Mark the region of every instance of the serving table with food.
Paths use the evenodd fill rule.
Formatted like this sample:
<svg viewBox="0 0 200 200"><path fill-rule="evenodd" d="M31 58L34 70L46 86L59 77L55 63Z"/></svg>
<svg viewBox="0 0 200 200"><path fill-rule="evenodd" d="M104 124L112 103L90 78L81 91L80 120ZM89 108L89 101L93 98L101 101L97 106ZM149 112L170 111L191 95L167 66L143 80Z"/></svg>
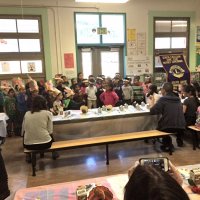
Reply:
<svg viewBox="0 0 200 200"><path fill-rule="evenodd" d="M109 109L105 107L93 109L89 109L85 114L80 110L72 110L63 112L63 115L53 116L54 130L56 134L56 139L59 140L74 139L101 136L112 134L119 134L133 132L143 131L148 130L152 130L156 129L158 120L158 116L154 115L154 116L150 115L147 105L133 107L135 106L128 106L114 107Z"/></svg>

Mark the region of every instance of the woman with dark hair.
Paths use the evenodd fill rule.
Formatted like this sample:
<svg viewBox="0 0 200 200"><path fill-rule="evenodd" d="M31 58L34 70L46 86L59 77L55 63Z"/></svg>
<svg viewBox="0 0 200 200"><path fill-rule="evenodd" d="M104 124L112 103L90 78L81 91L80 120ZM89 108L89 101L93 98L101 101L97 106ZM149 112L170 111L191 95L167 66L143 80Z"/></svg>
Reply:
<svg viewBox="0 0 200 200"><path fill-rule="evenodd" d="M83 73L81 72L80 71L77 75L77 82L79 86L81 86L83 79Z"/></svg>
<svg viewBox="0 0 200 200"><path fill-rule="evenodd" d="M183 95L188 98L184 100L183 105L183 110L185 118L186 124L186 126L194 125L196 121L196 115L197 109L200 104L200 103L196 95L196 91L194 86L190 85L186 85L183 90Z"/></svg>
<svg viewBox="0 0 200 200"><path fill-rule="evenodd" d="M191 85L195 88L196 92L196 96L199 97L200 97L200 86L198 82L194 80L195 81L192 81Z"/></svg>
<svg viewBox="0 0 200 200"><path fill-rule="evenodd" d="M40 150L47 149L51 147L53 140L54 142L52 135L53 131L53 127L52 116L51 112L47 110L47 103L44 97L39 95L35 97L34 97L31 111L26 112L23 123L24 141L24 146L26 149L33 150ZM51 156L55 159L58 155L58 154L54 152Z"/></svg>
<svg viewBox="0 0 200 200"><path fill-rule="evenodd" d="M160 96L158 93L157 88L157 86L153 84L149 86L149 90L146 96L147 98L146 102L150 105L151 108L154 104L155 106L155 103L159 100Z"/></svg>
<svg viewBox="0 0 200 200"><path fill-rule="evenodd" d="M160 168L156 168L155 166L145 166L138 165L134 170L128 182L125 187L124 200L189 200L189 198L186 193L183 189L180 184L181 183L180 181L173 177L167 172L162 171ZM175 168L173 172L175 175L176 173Z"/></svg>

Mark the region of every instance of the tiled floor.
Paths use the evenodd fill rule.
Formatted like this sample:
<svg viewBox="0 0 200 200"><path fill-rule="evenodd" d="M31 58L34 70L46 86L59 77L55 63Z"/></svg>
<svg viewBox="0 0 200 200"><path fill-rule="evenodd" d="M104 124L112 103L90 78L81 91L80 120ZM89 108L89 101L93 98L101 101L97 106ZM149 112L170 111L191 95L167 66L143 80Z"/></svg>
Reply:
<svg viewBox="0 0 200 200"><path fill-rule="evenodd" d="M57 183L96 177L117 174L126 172L129 167L137 160L142 157L167 156L176 165L181 165L196 164L200 163L200 150L193 151L189 137L185 142L185 146L181 148L176 147L174 154L170 156L166 153L161 153L158 142L155 146L151 143L147 144L142 141L137 141L118 144L114 144L110 146L110 164L108 167L105 162L105 150L104 146L93 147L78 149L63 151L59 152L60 156L56 161L52 160L50 153L45 154L45 158L38 158L37 167L37 177L32 177L31 165L25 162L25 157L22 146L22 138L18 137L7 138L5 145L2 146L2 152L5 162L9 178L9 183L11 192L11 196L6 199L12 200L16 191L21 188Z"/></svg>

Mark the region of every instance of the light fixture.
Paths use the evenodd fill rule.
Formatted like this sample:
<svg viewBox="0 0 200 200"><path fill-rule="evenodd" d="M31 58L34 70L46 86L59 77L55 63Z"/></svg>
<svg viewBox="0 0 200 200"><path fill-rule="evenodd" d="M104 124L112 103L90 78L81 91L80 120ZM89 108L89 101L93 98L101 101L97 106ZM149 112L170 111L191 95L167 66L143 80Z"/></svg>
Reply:
<svg viewBox="0 0 200 200"><path fill-rule="evenodd" d="M125 3L129 1L130 0L75 0L75 2L79 2L90 3Z"/></svg>

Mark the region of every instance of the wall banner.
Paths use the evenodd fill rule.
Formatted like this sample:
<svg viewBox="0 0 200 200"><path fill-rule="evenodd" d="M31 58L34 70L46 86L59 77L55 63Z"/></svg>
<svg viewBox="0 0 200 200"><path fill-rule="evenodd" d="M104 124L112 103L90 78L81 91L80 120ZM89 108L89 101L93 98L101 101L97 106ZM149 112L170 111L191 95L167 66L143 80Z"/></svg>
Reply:
<svg viewBox="0 0 200 200"><path fill-rule="evenodd" d="M179 54L177 53L175 54L167 54L159 55L164 69L167 75L167 80L168 82L172 82L173 85L177 85L180 83L186 83L190 84L190 72L188 68L187 64L184 58L183 54Z"/></svg>

